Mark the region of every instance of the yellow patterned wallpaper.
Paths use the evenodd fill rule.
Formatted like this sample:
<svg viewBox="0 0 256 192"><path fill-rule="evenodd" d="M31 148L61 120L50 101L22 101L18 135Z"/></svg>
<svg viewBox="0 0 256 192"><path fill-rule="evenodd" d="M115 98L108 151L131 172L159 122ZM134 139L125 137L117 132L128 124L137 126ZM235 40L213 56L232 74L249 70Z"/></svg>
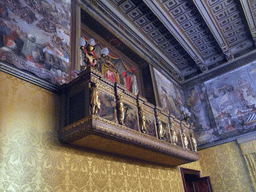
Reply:
<svg viewBox="0 0 256 192"><path fill-rule="evenodd" d="M77 149L73 149L62 145L57 141L56 132L58 125L58 107L59 101L57 96L52 93L26 82L4 73L0 72L0 176L0 191L17 192L21 191L70 192L96 191L111 192L165 192L169 191L174 192L183 192L183 187L179 167L173 168L132 161L127 159L122 159L112 156L108 156L90 151L85 151ZM184 167L200 170L200 162L184 165Z"/></svg>
<svg viewBox="0 0 256 192"><path fill-rule="evenodd" d="M256 191L256 140L251 140L253 141L243 142L245 143L240 143L241 150L243 155L245 159L246 164L248 168L248 170L251 180L251 182L253 186L255 191Z"/></svg>
<svg viewBox="0 0 256 192"><path fill-rule="evenodd" d="M254 153L256 152L256 140L253 140L248 142L242 143L240 144L241 148L243 154L247 154Z"/></svg>
<svg viewBox="0 0 256 192"><path fill-rule="evenodd" d="M219 192L252 192L253 190L249 176L245 163L240 150L238 144L234 142L230 142L225 144L199 151L200 157L200 161L201 169L203 176L209 176L212 184L213 190Z"/></svg>

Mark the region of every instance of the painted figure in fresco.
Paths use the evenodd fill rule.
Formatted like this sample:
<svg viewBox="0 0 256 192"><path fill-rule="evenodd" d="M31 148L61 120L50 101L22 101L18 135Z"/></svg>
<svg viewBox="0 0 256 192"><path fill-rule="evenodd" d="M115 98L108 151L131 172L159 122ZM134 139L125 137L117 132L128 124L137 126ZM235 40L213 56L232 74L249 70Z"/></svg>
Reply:
<svg viewBox="0 0 256 192"><path fill-rule="evenodd" d="M235 123L232 119L232 118L236 117L235 112L237 109L240 102L236 102L241 99L238 99L238 94L234 91L234 87L233 85L229 83L224 83L226 84L220 84L222 85L214 89L214 98L211 97L212 100L209 101L213 103L215 101L216 105L213 105L212 110L214 114L215 120L217 124L219 134L236 130Z"/></svg>
<svg viewBox="0 0 256 192"><path fill-rule="evenodd" d="M202 102L202 101L204 98L204 92L200 93L197 93L199 92L195 90L197 89L192 89L191 94L189 97L187 101L187 105L189 106L191 111L194 115L196 118L196 119L202 127L203 128L207 128L208 126L207 119L206 121L205 113L203 107L204 106Z"/></svg>
<svg viewBox="0 0 256 192"><path fill-rule="evenodd" d="M160 100L163 108L164 112L166 112L170 114L173 114L176 118L180 117L180 111L175 102L174 98L169 94L167 92L165 88L161 86Z"/></svg>
<svg viewBox="0 0 256 192"><path fill-rule="evenodd" d="M239 78L238 85L239 85L238 88L238 92L242 98L244 102L245 106L246 104L248 108L252 108L252 107L256 108L256 94L251 86L246 80L240 79Z"/></svg>
<svg viewBox="0 0 256 192"><path fill-rule="evenodd" d="M169 96L165 88L163 87L161 87L161 97L162 107L163 107L165 112L170 113L171 111L171 109L174 109L175 111L176 107L174 101L171 96Z"/></svg>
<svg viewBox="0 0 256 192"><path fill-rule="evenodd" d="M123 80L123 83L127 89L135 94L139 94L138 93L137 79L135 74L137 73L136 69L133 67L129 69L130 68L123 66L126 68L121 70L120 68L122 67L118 67L118 69L120 69L122 80Z"/></svg>
<svg viewBox="0 0 256 192"><path fill-rule="evenodd" d="M94 115L98 114L99 111L101 107L101 104L99 98L98 90L98 86L96 83L93 87L92 85L91 96L91 106L92 114Z"/></svg>
<svg viewBox="0 0 256 192"><path fill-rule="evenodd" d="M191 114L188 109L182 106L181 109L181 115L180 119L181 121L185 121L186 124L188 124L191 116Z"/></svg>
<svg viewBox="0 0 256 192"><path fill-rule="evenodd" d="M26 35L28 36L21 36L21 38L23 41L24 42L21 52L26 58L32 57L32 53L37 50L36 37L34 35L30 34Z"/></svg>
<svg viewBox="0 0 256 192"><path fill-rule="evenodd" d="M11 30L4 22L0 17L0 48L4 46L5 45L4 41L4 37L6 36L10 36L11 34Z"/></svg>
<svg viewBox="0 0 256 192"><path fill-rule="evenodd" d="M20 32L20 28L14 25L9 24L11 27L11 31L10 35L5 35L4 37L4 41L5 47L7 47L17 54L19 55L24 45L24 43L22 39L22 37L19 32Z"/></svg>

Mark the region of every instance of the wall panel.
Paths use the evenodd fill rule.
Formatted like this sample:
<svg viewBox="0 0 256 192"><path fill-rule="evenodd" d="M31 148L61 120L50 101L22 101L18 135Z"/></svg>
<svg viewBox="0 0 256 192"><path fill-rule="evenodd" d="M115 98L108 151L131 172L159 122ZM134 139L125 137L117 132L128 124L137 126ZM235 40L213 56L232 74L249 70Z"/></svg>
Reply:
<svg viewBox="0 0 256 192"><path fill-rule="evenodd" d="M212 183L213 191L224 192L239 191L248 192L253 191L251 183L246 166L238 145L234 142L224 144L199 151L200 159L200 163L203 175L204 176L210 176L211 181Z"/></svg>
<svg viewBox="0 0 256 192"><path fill-rule="evenodd" d="M155 165L114 156L109 156L90 150L80 150L61 145L57 140L56 131L58 129L59 99L57 95L9 75L0 72L0 176L0 191L52 191L56 192L61 191L75 192L88 191L107 191L111 192L130 191L156 191L167 192L165 191L179 192L183 191L181 176L179 170L179 166L174 168ZM184 166L188 168L200 169L199 161Z"/></svg>

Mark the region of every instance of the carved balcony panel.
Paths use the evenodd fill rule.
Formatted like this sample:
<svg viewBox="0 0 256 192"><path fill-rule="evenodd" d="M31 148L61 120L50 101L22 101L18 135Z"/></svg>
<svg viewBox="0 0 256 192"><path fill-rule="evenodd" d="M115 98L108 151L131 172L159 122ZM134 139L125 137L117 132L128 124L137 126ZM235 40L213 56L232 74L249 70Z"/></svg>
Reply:
<svg viewBox="0 0 256 192"><path fill-rule="evenodd" d="M167 114L160 109L156 107L155 111L157 126L158 134L158 138L161 140L171 143L171 138L170 127L169 118L168 114Z"/></svg>
<svg viewBox="0 0 256 192"><path fill-rule="evenodd" d="M121 85L116 83L115 89L116 87L116 93L117 101L120 100L117 103L117 107L119 123L120 124L137 131L140 131L139 124L139 120L138 109L137 104L136 95L135 95L127 90L124 86Z"/></svg>
<svg viewBox="0 0 256 192"><path fill-rule="evenodd" d="M183 133L180 121L172 117L171 118L160 110L157 110L155 106L147 102L145 98L137 96L130 92L123 86L117 83L113 83L92 67L88 67L87 69L79 74L79 77L62 87L61 106L61 126L58 133L59 139L62 143L77 147L88 148L137 159L159 164L171 166L175 166L191 162L198 160L198 153L188 147L184 148L182 137ZM174 145L173 128L177 131L177 141ZM167 133L162 137L161 126Z"/></svg>

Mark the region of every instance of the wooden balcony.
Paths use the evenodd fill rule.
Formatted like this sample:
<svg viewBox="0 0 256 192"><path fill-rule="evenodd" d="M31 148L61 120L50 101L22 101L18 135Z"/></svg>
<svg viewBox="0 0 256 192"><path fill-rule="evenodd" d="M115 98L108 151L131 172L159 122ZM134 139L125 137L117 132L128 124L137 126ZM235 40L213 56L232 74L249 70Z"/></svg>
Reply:
<svg viewBox="0 0 256 192"><path fill-rule="evenodd" d="M61 142L75 146L90 148L102 151L143 160L154 163L171 166L175 166L195 161L199 159L196 147L192 140L190 132L191 130L188 125L172 116L167 115L155 106L149 103L143 98L135 95L130 92L122 85L114 83L103 77L101 73L91 67L79 74L78 78L63 86L61 100L61 111L62 111L60 123L61 127L59 131L59 139ZM123 109L119 106L123 106Z"/></svg>

